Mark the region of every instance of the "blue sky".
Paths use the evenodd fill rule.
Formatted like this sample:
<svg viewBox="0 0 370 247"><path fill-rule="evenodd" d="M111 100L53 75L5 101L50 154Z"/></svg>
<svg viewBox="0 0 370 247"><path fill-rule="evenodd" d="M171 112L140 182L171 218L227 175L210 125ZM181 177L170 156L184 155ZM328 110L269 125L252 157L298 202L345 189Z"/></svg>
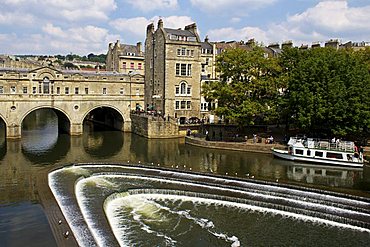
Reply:
<svg viewBox="0 0 370 247"><path fill-rule="evenodd" d="M196 22L202 40L208 34L210 41L246 40L252 38L266 45L271 43L292 40L296 46L318 42L323 43L332 38L336 38L343 42L352 41L363 41L370 42L370 0L247 0L0 0L0 54L35 54L40 55L67 54L71 53L85 55L92 53L106 53L109 43L118 40L122 43L135 44L139 41L144 42L145 38L146 26L151 22L157 22L159 17L163 18L165 27L179 28L191 23Z"/></svg>

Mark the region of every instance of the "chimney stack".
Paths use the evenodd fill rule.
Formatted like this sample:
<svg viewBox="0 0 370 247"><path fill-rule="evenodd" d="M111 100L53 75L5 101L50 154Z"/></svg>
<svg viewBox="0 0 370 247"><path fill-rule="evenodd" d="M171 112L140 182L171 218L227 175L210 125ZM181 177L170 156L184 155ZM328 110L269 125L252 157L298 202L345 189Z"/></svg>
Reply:
<svg viewBox="0 0 370 247"><path fill-rule="evenodd" d="M337 39L331 39L325 43L325 47L332 47L336 49L340 48L339 47L339 40Z"/></svg>
<svg viewBox="0 0 370 247"><path fill-rule="evenodd" d="M142 53L142 49L141 51L142 47L142 43L141 42L137 42L137 50L139 55L143 54Z"/></svg>
<svg viewBox="0 0 370 247"><path fill-rule="evenodd" d="M187 30L193 33L193 34L197 34L197 28L196 23L195 23L185 26L185 30Z"/></svg>
<svg viewBox="0 0 370 247"><path fill-rule="evenodd" d="M283 42L282 45L282 49L287 48L292 48L293 46L293 42L290 40Z"/></svg>
<svg viewBox="0 0 370 247"><path fill-rule="evenodd" d="M158 29L163 28L163 21L164 20L160 19L158 21L158 28L157 26Z"/></svg>

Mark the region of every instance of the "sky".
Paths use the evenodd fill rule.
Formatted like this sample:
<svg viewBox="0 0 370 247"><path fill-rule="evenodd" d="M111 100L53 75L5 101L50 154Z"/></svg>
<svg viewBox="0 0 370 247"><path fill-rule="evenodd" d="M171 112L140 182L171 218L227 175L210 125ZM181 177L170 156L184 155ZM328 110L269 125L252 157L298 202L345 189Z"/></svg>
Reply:
<svg viewBox="0 0 370 247"><path fill-rule="evenodd" d="M72 53L81 55L107 53L108 44L120 40L121 43L132 44L139 42L145 42L146 26L154 21L155 26L159 18L163 19L164 27L178 29L195 22L202 40L208 35L210 41L216 41L247 40L252 38L266 45L276 42L280 43L290 40L297 46L319 42L323 43L332 38L338 39L342 42L352 41L359 42L363 41L370 42L370 0L0 0L0 54L26 55L64 55Z"/></svg>

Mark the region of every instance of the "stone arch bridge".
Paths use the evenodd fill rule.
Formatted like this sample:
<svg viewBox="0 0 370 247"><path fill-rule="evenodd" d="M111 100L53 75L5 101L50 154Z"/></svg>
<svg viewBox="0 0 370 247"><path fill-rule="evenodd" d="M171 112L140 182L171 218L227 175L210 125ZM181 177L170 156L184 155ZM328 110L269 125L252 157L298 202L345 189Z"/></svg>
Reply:
<svg viewBox="0 0 370 247"><path fill-rule="evenodd" d="M20 138L22 134L22 122L30 113L36 110L46 108L52 109L58 117L58 125L60 130L67 132L72 135L79 135L83 133L83 122L87 119L93 120L123 131L131 131L131 126L130 111L143 107L144 101L144 79L142 75L134 74L123 74L112 72L97 72L63 71L48 67L44 67L32 70L0 68L0 119L4 121L6 130L6 137L10 139Z"/></svg>

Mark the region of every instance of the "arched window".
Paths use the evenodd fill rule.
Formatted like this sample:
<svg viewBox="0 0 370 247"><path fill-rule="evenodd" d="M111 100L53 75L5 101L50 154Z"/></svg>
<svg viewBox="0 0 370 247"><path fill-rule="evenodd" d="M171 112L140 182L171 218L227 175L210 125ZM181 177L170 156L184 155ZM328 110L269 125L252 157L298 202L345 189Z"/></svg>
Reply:
<svg viewBox="0 0 370 247"><path fill-rule="evenodd" d="M186 89L187 85L186 82L182 82L180 85L180 93L181 95L185 95L186 93Z"/></svg>
<svg viewBox="0 0 370 247"><path fill-rule="evenodd" d="M43 93L45 94L49 94L50 92L50 82L49 78L45 77L43 80Z"/></svg>
<svg viewBox="0 0 370 247"><path fill-rule="evenodd" d="M186 81L181 81L180 84L175 86L175 95L180 96L190 96L191 94L191 85L190 87Z"/></svg>

